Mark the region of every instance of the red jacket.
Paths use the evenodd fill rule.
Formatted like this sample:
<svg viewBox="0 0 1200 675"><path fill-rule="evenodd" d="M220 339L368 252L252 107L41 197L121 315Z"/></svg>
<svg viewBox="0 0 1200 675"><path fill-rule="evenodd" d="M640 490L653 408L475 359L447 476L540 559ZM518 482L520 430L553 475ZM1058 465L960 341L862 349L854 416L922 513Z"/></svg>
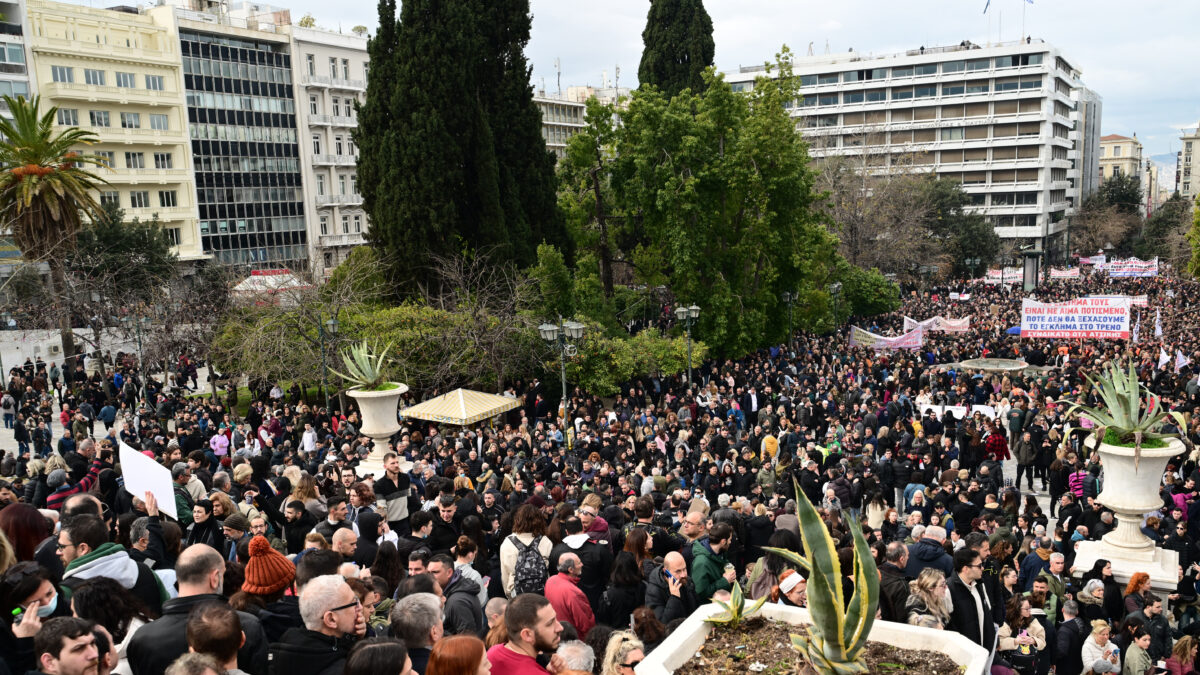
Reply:
<svg viewBox="0 0 1200 675"><path fill-rule="evenodd" d="M559 621L567 621L575 627L579 635L586 635L596 623L594 614L586 596L578 587L579 580L567 574L559 573L550 578L546 583L545 596L554 608Z"/></svg>

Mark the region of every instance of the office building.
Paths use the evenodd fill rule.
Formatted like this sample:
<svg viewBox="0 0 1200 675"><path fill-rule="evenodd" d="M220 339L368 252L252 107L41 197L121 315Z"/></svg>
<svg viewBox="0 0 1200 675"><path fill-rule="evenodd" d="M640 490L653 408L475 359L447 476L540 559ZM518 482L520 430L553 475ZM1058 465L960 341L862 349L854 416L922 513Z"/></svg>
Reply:
<svg viewBox="0 0 1200 675"><path fill-rule="evenodd" d="M1176 189L1179 194L1190 203L1194 203L1200 186L1194 178L1193 174L1196 167L1194 163L1195 151L1200 150L1200 124L1196 128L1188 129L1184 131L1181 137L1181 143L1182 147L1178 154L1176 177Z"/></svg>
<svg viewBox="0 0 1200 675"><path fill-rule="evenodd" d="M1080 140L1078 100L1081 83L1079 70L1058 49L1043 41L1032 39L983 47L966 41L954 46L917 49L881 56L858 53L794 57L793 72L800 80L801 99L791 108L799 131L805 135L814 159L838 155L860 157L869 171L880 173L914 166L961 183L973 209L989 220L1002 238L1044 247L1052 261L1065 258L1068 220L1081 200L1081 168L1095 159L1081 156L1088 148ZM725 75L735 91L752 90L755 78L765 74L763 67L752 67Z"/></svg>
<svg viewBox="0 0 1200 675"><path fill-rule="evenodd" d="M1076 105L1074 120L1077 133L1075 166L1079 169L1079 197L1076 204L1080 205L1099 189L1099 166L1102 108L1102 99L1097 93L1085 87L1081 86L1072 91L1072 97Z"/></svg>
<svg viewBox="0 0 1200 675"><path fill-rule="evenodd" d="M327 273L346 258L354 247L364 244L368 224L357 180L358 151L351 133L357 126L355 103L364 101L369 66L365 37L291 25L285 31L291 34L294 59L293 82L298 101L297 122L301 144L300 162L303 177L311 258L316 272Z"/></svg>
<svg viewBox="0 0 1200 675"><path fill-rule="evenodd" d="M563 98L548 97L539 92L533 99L542 115L542 134L547 146L560 160L565 156L567 141L584 129L586 107L585 103L573 101Z"/></svg>
<svg viewBox="0 0 1200 675"><path fill-rule="evenodd" d="M31 93L28 64L31 56L28 51L25 30L22 24L26 19L25 0L8 0L0 3L0 15L3 19L0 23L0 95L14 97L29 96ZM0 113L8 117L7 107L0 98Z"/></svg>
<svg viewBox="0 0 1200 675"><path fill-rule="evenodd" d="M122 11L98 10L71 4L29 0L26 36L33 56L35 78L45 107L57 106L57 124L61 127L79 127L95 133L99 142L88 150L105 157L110 168L97 170L110 183L98 195L99 201L117 203L128 217L145 221L157 217L159 224L168 232L182 261L205 258L198 234L196 196L192 165L188 149L187 113L178 42L173 35L144 15Z"/></svg>
<svg viewBox="0 0 1200 675"><path fill-rule="evenodd" d="M262 5L248 5L244 12L223 3L205 3L204 11L164 5L145 10L155 23L170 32L179 45L195 175L200 235L204 250L220 262L256 269L307 268L309 249L292 69L291 40L276 23L290 20L287 12Z"/></svg>

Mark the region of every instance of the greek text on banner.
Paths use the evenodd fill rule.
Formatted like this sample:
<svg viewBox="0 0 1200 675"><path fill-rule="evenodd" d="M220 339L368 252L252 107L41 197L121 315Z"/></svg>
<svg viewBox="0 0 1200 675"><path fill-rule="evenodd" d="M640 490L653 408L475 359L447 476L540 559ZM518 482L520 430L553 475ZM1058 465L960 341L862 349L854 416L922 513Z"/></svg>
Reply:
<svg viewBox="0 0 1200 675"><path fill-rule="evenodd" d="M1133 301L1129 297L1081 298L1061 303L1043 303L1028 299L1022 301L1021 338L1115 338L1128 339L1130 335L1130 309Z"/></svg>

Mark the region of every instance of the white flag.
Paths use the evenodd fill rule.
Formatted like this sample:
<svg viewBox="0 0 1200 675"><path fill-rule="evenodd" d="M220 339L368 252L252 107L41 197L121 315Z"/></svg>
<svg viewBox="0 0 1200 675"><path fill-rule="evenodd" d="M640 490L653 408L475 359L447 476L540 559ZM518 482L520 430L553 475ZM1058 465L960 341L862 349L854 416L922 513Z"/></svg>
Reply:
<svg viewBox="0 0 1200 675"><path fill-rule="evenodd" d="M1166 351L1160 346L1160 353L1158 361L1158 368L1161 369L1165 367L1170 361L1170 357Z"/></svg>
<svg viewBox="0 0 1200 675"><path fill-rule="evenodd" d="M1140 334L1140 313L1133 328L1131 338L1133 343L1138 343Z"/></svg>
<svg viewBox="0 0 1200 675"><path fill-rule="evenodd" d="M1175 370L1178 374L1182 368L1190 363L1190 359L1186 358L1180 350L1177 350L1176 353L1175 366Z"/></svg>
<svg viewBox="0 0 1200 675"><path fill-rule="evenodd" d="M1160 309L1156 309L1155 329L1154 336L1158 338L1162 337L1161 314Z"/></svg>

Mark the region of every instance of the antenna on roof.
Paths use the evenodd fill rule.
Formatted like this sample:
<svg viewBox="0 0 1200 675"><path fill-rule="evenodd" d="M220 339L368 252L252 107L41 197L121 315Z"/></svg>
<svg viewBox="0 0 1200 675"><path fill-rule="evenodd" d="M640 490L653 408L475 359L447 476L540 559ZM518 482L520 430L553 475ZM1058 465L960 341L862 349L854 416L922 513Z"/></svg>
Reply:
<svg viewBox="0 0 1200 675"><path fill-rule="evenodd" d="M556 71L556 81L557 93L560 98L562 93L561 84L561 62L560 58L556 57L554 62L554 66Z"/></svg>
<svg viewBox="0 0 1200 675"><path fill-rule="evenodd" d="M825 42L825 49L824 53L827 55L830 54L830 46L828 38L827 38Z"/></svg>
<svg viewBox="0 0 1200 675"><path fill-rule="evenodd" d="M807 56L813 56L814 54L813 45L814 43L810 41L808 45L807 54Z"/></svg>

